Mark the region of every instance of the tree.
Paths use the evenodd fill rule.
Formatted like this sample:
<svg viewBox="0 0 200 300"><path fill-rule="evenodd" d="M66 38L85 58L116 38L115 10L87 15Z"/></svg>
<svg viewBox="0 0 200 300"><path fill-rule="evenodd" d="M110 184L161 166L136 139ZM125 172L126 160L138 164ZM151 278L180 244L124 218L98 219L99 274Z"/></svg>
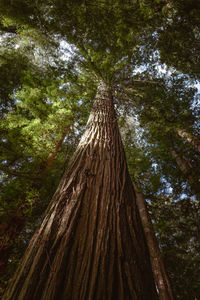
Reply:
<svg viewBox="0 0 200 300"><path fill-rule="evenodd" d="M64 299L68 297L72 299L157 299L148 253L143 231L137 210L134 190L129 176L124 152L113 107L112 96L105 83L100 82L92 111L89 118L86 130L48 209L41 225L34 235L16 274L13 282L3 299Z"/></svg>
<svg viewBox="0 0 200 300"><path fill-rule="evenodd" d="M1 15L0 28L5 41L5 50L10 49L12 61L4 52L2 72L6 74L11 86L3 85L3 99L7 106L4 112L4 119L2 123L2 138L3 152L1 158L1 170L4 177L8 178L9 182L3 190L2 204L3 208L1 212L3 216L1 228L9 228L1 237L3 253L7 253L2 263L3 274L10 250L22 228L26 224L24 211L27 210L26 196L33 188L40 192L41 182L41 175L48 169L43 166L48 164L56 152L52 150L59 135L64 136L65 128L59 126L62 120L67 123L63 126L68 127L71 111L66 114L67 103L63 101L63 95L56 100L55 106L50 102L59 95L57 90L68 83L64 75L62 60L55 59L58 50L53 48L54 44L50 42L55 41L58 37L74 44L73 53L79 63L78 68L87 69L96 76L103 74L105 80L110 83L117 73L121 73L124 67L131 71L125 65L127 60L126 54L131 52L123 44L135 44L134 32L140 31L144 25L141 21L134 30L125 26L127 14L130 18L134 15L133 22L144 19L144 15L137 5L130 10L128 3L123 7L120 2L103 3L99 1L95 6L92 1L80 6L78 2L73 4L63 1L54 3L50 5L44 1L39 4L34 1L17 1L13 3L2 3L0 10ZM20 220L21 225L16 231L9 220L14 220ZM9 69L13 62L17 62L18 73L14 71L10 74ZM11 198L9 192L13 187L18 198ZM24 177L28 177L28 190L24 191L23 186L27 181ZM60 85L51 81L56 77L60 77ZM27 62L28 71L24 72L24 62ZM109 28L114 24L116 28L110 32ZM10 100L12 107L11 113L8 105ZM47 159L48 149L51 153ZM101 38L104 31L104 39ZM62 115L58 113L60 108Z"/></svg>
<svg viewBox="0 0 200 300"><path fill-rule="evenodd" d="M140 216L144 229L144 231L149 251L152 269L157 287L159 292L159 298L162 299L173 299L173 296L172 291L169 280L164 263L157 239L154 230L150 216L148 212L148 210L145 197L141 189L141 185L138 179L135 179L135 181L133 184L135 189L136 195L136 199L139 212Z"/></svg>
<svg viewBox="0 0 200 300"><path fill-rule="evenodd" d="M151 116L157 120L149 126L146 132L150 132L151 139L147 141L156 144L161 136L165 136L159 146L158 153L167 152L170 139L169 128L173 134L173 139L177 133L177 129L168 126L168 113L164 114L162 121L158 121L162 113L161 111L170 98L163 97L165 104L162 108L160 99L156 98L154 103L149 105L142 97L144 86L150 83L151 87L148 92L148 98L152 99L155 95L153 85L157 92L157 87L148 75L140 81L137 76L133 79L134 68L140 66L144 67L149 64L151 70L153 64L158 62L158 54L152 52L157 49L158 35L161 43L163 29L161 25L163 20L171 22L170 15L165 18L156 9L164 4L157 0L153 12L145 6L150 1L123 1L99 1L73 1L73 6L70 1L37 2L28 0L26 1L16 1L12 3L3 3L0 12L5 16L0 28L4 33L25 36L32 41L37 38L37 34L51 37L55 40L62 39L73 44L72 48L78 62L76 70L84 69L97 78L101 77L111 87L120 112L130 108L130 106L136 103L147 111L151 105L154 112ZM30 159L26 161L22 158L22 165L15 163L15 171L7 163L3 166L5 172L11 176L16 170L23 176L22 171L27 168L35 171L28 166L38 166L43 174L48 174L43 169L57 152L57 145L53 144L49 158L46 151L45 153L47 160L43 160L44 165L38 164L40 157L33 156L36 163L32 164ZM38 121L38 113L46 113L42 106L46 100L46 96L38 98L33 96L28 104L25 99L23 103L33 107L33 125L40 131L44 123L39 121L38 127L34 125L34 121ZM167 164L166 156L162 155L161 159L155 158L154 148L147 147L150 156L162 166ZM53 137L55 133L45 134L45 140L42 136L42 144ZM65 131L63 127L57 140L58 147ZM143 83L143 87L138 90L136 86L139 82ZM174 168L175 162L169 157L170 165ZM170 109L178 103L172 99ZM7 184L5 179L4 184L11 190L12 185ZM179 182L184 185L184 179L180 176ZM35 132L33 137L37 140L39 134ZM172 177L176 183L177 171ZM187 128L180 127L190 133L193 131ZM15 86L21 89L17 80ZM43 148L38 144L35 150ZM31 90L37 94L37 88ZM167 143L162 142L167 136ZM177 147L177 136L174 141ZM23 94L24 89L17 94ZM25 12L21 15L22 7ZM164 43L159 45L161 50ZM163 54L167 52L165 46ZM59 180L54 173L55 180ZM128 84L127 90L123 87ZM173 65L172 58L169 63ZM27 125L25 129L32 128ZM24 99L28 96L25 92ZM183 106L186 111L188 106ZM166 169L163 168L162 176ZM5 19L9 24L5 25ZM34 107L34 102L38 104ZM17 128L16 132L21 132ZM131 90L130 94L126 93ZM61 83L65 84L65 80Z"/></svg>
<svg viewBox="0 0 200 300"><path fill-rule="evenodd" d="M171 282L172 287L175 292L176 299L181 299L185 300L190 299L197 299L200 292L200 284L198 279L200 274L199 263L200 259L199 226L200 213L199 205L199 201L184 197L178 200L173 197L173 193L167 197L163 193L152 198L150 209L151 217L154 221L154 225L162 252L165 263Z"/></svg>

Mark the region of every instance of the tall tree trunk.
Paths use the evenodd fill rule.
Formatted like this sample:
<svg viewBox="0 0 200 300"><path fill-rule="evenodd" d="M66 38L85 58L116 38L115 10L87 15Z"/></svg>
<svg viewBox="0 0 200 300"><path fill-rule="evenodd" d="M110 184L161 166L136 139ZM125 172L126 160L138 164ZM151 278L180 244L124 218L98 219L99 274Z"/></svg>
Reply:
<svg viewBox="0 0 200 300"><path fill-rule="evenodd" d="M199 139L193 136L184 130L178 129L177 132L180 137L184 138L187 142L191 144L196 151L200 152L200 143Z"/></svg>
<svg viewBox="0 0 200 300"><path fill-rule="evenodd" d="M140 216L144 230L145 235L150 255L150 257L152 269L157 287L159 292L159 299L162 300L172 300L173 298L172 290L170 284L166 271L164 263L157 240L155 234L153 227L148 211L146 201L144 195L141 190L141 185L138 179L133 183L135 190L136 194L136 198Z"/></svg>
<svg viewBox="0 0 200 300"><path fill-rule="evenodd" d="M173 149L171 152L173 157L175 158L177 164L182 172L186 177L194 192L198 195L200 195L200 185L199 178L195 178L192 172L193 167L190 161L180 155L177 150Z"/></svg>
<svg viewBox="0 0 200 300"><path fill-rule="evenodd" d="M26 223L26 219L24 211L27 208L26 205L22 205L18 209L7 217L7 221L0 221L0 286L1 284L1 279L6 273L7 266L9 258L15 243ZM36 178L37 180L39 177L40 181L37 183L37 187L39 190L45 182L47 172L54 162L56 158L66 136L70 129L70 125L65 128L59 140L56 144L54 149L49 155L46 161L42 166L38 175ZM15 175L20 175L20 172Z"/></svg>
<svg viewBox="0 0 200 300"><path fill-rule="evenodd" d="M46 215L40 227L33 237L30 244L9 288L3 298L5 300L43 300L66 299L75 300L146 299L158 299L151 269L148 251L136 204L134 189L128 171L124 151L119 132L112 101L112 96L102 81L99 85L93 108L88 121L86 130L66 172L47 210Z"/></svg>

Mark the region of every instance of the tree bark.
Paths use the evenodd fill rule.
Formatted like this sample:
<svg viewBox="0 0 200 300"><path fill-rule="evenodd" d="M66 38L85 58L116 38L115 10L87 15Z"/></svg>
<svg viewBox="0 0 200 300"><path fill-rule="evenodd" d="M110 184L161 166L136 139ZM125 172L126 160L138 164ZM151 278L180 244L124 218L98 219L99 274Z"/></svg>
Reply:
<svg viewBox="0 0 200 300"><path fill-rule="evenodd" d="M135 189L136 195L136 199L139 211L140 216L144 230L145 235L150 255L150 259L155 281L159 292L159 299L162 300L173 300L173 296L172 291L167 273L165 267L164 263L157 240L155 234L153 227L148 211L146 201L144 195L141 190L141 185L139 181L138 180L133 183Z"/></svg>
<svg viewBox="0 0 200 300"><path fill-rule="evenodd" d="M56 299L65 300L108 300L157 299L157 294L151 269L148 251L136 204L134 189L129 175L122 143L113 106L112 97L105 84L101 82L98 88L98 92L88 121L86 130L66 172L47 210L46 215L40 227L33 237L30 244L10 286L4 296L2 300L52 300Z"/></svg>
<svg viewBox="0 0 200 300"><path fill-rule="evenodd" d="M194 149L200 153L200 140L199 142L198 138L195 137L190 134L184 130L178 129L177 132L180 137L184 138L187 142L191 144Z"/></svg>

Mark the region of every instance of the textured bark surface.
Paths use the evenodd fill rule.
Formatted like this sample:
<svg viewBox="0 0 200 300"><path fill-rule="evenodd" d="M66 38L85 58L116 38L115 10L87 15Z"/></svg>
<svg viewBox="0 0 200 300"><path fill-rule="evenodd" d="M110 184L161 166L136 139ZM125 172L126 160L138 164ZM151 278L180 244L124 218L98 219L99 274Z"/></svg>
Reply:
<svg viewBox="0 0 200 300"><path fill-rule="evenodd" d="M146 243L136 204L134 189L129 176L124 152L113 107L112 96L107 90L105 85L101 83L88 121L86 130L66 172L51 202L41 225L33 237L10 286L2 300L63 300L96 300L157 299L157 293L155 287Z"/></svg>
<svg viewBox="0 0 200 300"><path fill-rule="evenodd" d="M141 185L139 181L138 181L134 183L134 186L136 194L136 198L140 216L144 230L145 235L150 255L150 258L152 269L157 287L159 292L159 299L162 300L173 300L173 296L172 291L164 263L155 234L151 220L148 211L146 201L144 195L141 190Z"/></svg>

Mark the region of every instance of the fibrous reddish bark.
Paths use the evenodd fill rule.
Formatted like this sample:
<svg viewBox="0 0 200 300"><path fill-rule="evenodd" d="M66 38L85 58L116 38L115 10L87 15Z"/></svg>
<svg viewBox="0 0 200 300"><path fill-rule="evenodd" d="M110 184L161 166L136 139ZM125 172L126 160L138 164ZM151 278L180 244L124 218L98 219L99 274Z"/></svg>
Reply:
<svg viewBox="0 0 200 300"><path fill-rule="evenodd" d="M163 259L160 250L158 242L156 238L152 223L149 215L145 198L144 194L142 193L141 186L139 180L135 180L134 186L136 194L136 198L140 216L144 230L145 235L150 255L150 258L152 269L157 287L159 292L159 299L162 300L173 300L173 296L172 291L167 273L165 267Z"/></svg>
<svg viewBox="0 0 200 300"><path fill-rule="evenodd" d="M47 210L46 215L40 227L33 237L30 244L9 288L3 298L5 300L52 300L56 299L85 300L152 299L158 299L150 264L148 251L136 204L134 189L128 171L124 151L119 132L112 101L112 95L107 89L105 84L101 82L99 86L97 95L88 121L86 130L66 172Z"/></svg>

